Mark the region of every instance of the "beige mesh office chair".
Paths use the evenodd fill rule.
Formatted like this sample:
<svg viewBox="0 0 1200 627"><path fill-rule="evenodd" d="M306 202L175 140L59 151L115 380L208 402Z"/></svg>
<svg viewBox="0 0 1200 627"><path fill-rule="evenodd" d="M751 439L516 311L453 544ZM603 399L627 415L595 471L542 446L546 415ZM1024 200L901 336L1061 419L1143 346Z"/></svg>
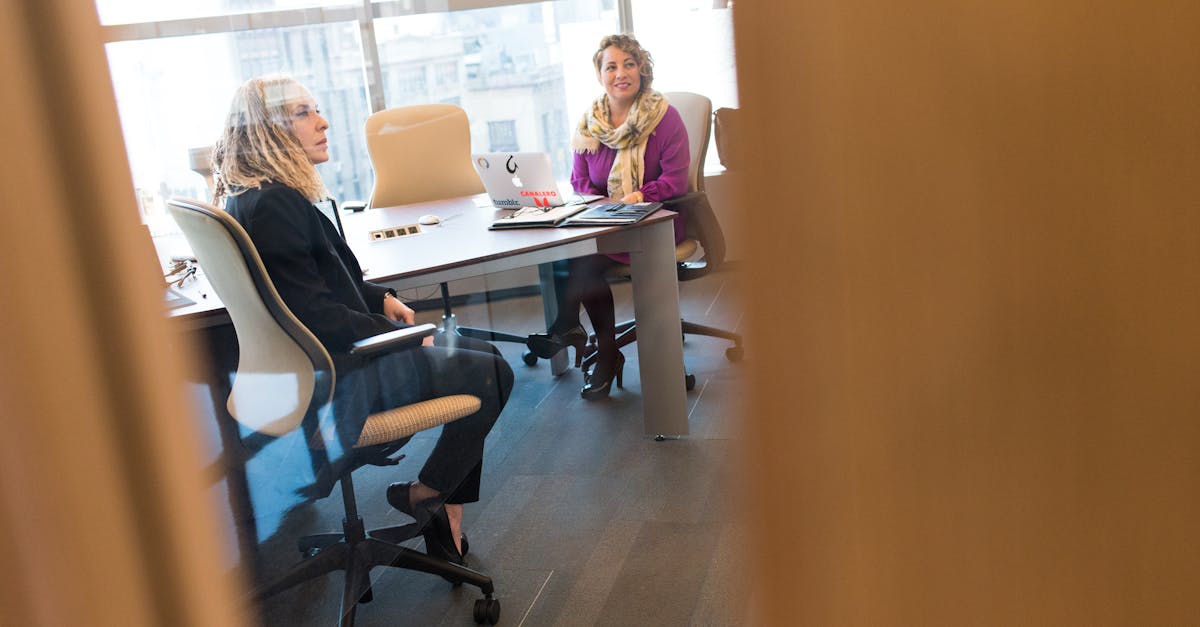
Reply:
<svg viewBox="0 0 1200 627"><path fill-rule="evenodd" d="M368 416L357 442L337 463L328 463L327 450L335 447L318 426L318 411L330 403L337 380L333 360L314 335L291 313L276 292L254 246L240 224L223 211L199 201L171 199L167 209L183 231L211 285L226 308L237 333L239 356L237 371L227 405L230 415L256 438L280 437L301 428L315 458L325 461L309 496L327 497L335 482L340 484L345 514L342 533L302 537L298 546L305 558L280 578L257 588L253 594L258 600L335 570L345 570L339 625L353 626L357 604L371 599L369 571L376 566L398 567L436 574L454 582L467 583L480 589L485 597L476 601L474 611L476 622L496 624L500 610L491 579L477 571L398 545L420 533L416 524L366 531L358 513L352 478L353 471L366 464L389 465L396 462L390 457L415 433L467 416L479 410L481 401L473 395L456 395L432 399ZM366 355L416 346L436 329L431 324L389 332L356 343L351 354Z"/></svg>
<svg viewBox="0 0 1200 627"><path fill-rule="evenodd" d="M724 262L725 244L723 232L704 191L704 162L708 147L712 118L712 102L705 96L689 92L668 92L663 95L679 111L688 133L690 153L689 182L689 193L665 203L666 208L684 213L686 221L686 238L675 247L679 281L688 281L701 277L717 269ZM700 335L731 340L734 344L726 349L726 356L731 362L742 358L742 337L732 332L683 320L681 324L684 335ZM617 324L617 346L621 347L636 341L636 325L634 319ZM609 274L615 277L630 277L630 266L622 265L613 269ZM686 380L687 389L692 389L696 379L689 373ZM589 369L594 362L594 354L583 363L583 368ZM704 251L699 258L694 258L699 251Z"/></svg>
<svg viewBox="0 0 1200 627"><path fill-rule="evenodd" d="M424 104L387 109L370 115L365 124L368 151L375 173L375 185L369 205L373 207L386 207L483 193L484 188L471 163L471 145L469 121L463 108L449 104ZM443 331L485 340L525 343L527 337L492 330L457 326L451 308L450 294L446 282L440 285L443 305Z"/></svg>

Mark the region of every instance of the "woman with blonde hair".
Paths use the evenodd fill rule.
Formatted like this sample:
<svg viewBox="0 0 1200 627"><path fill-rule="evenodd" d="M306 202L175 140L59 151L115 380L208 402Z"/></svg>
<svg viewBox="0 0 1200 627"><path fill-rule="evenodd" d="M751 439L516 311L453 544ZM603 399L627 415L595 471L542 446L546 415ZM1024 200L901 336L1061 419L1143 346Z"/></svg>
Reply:
<svg viewBox="0 0 1200 627"><path fill-rule="evenodd" d="M631 35L604 36L592 58L596 74L604 90L581 119L571 139L574 161L571 182L576 193L599 194L627 203L662 201L686 194L690 161L688 138L680 113L658 92L650 88L654 79L652 57ZM616 346L614 298L605 277L608 269L618 263L628 263L628 255L596 255L568 260L565 283L559 291L558 315L546 334L532 334L526 342L532 353L547 359L566 346L575 346L577 357L588 336L580 324L579 309L582 303L592 324L597 344L597 357L593 371L586 374L581 396L588 401L609 396L614 377L619 387L625 359ZM676 243L684 239L682 215L675 220Z"/></svg>
<svg viewBox="0 0 1200 627"><path fill-rule="evenodd" d="M307 88L286 76L270 76L250 80L236 90L221 139L214 146L215 203L222 206L243 226L254 243L273 284L288 308L323 344L337 364L338 379L334 395L335 415L358 417L438 396L466 393L480 398L482 406L476 413L445 425L416 482L391 484L387 491L387 501L422 524L428 554L461 564L468 549L461 531L462 505L479 499L484 441L507 400L513 384L513 373L496 349L485 342L456 337L454 347L446 347L442 337L421 347L364 359L347 354L353 341L414 324L414 311L398 299L394 290L364 280L361 266L333 224L313 205L328 195L315 165L329 160L328 125ZM364 424L340 419L335 427L344 451L353 447Z"/></svg>

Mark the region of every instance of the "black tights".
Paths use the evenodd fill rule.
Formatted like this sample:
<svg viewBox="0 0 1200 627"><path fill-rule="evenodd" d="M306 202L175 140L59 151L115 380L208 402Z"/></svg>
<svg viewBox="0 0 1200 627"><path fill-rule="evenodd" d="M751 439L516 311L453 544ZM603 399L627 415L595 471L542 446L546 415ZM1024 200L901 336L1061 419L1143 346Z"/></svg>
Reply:
<svg viewBox="0 0 1200 627"><path fill-rule="evenodd" d="M612 292L606 279L606 272L618 263L606 256L597 254L583 257L569 259L566 264L566 277L556 282L558 295L558 310L556 318L549 331L553 333L563 333L576 326L580 326L579 310L582 305L591 321L596 340L600 360L615 359L616 348L615 339L615 310ZM561 270L563 266L558 264L555 271Z"/></svg>

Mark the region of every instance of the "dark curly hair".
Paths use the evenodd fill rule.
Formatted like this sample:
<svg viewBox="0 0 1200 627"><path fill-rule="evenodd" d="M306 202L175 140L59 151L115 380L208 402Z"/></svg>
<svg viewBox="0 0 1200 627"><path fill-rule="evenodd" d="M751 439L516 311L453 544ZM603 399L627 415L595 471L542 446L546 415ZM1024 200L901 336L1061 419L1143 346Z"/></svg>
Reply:
<svg viewBox="0 0 1200 627"><path fill-rule="evenodd" d="M649 52L643 48L633 36L621 34L607 35L601 40L597 50L593 56L593 62L598 75L600 72L603 54L608 47L615 46L631 56L638 65L641 79L639 93L644 92L649 89L653 81L653 60Z"/></svg>

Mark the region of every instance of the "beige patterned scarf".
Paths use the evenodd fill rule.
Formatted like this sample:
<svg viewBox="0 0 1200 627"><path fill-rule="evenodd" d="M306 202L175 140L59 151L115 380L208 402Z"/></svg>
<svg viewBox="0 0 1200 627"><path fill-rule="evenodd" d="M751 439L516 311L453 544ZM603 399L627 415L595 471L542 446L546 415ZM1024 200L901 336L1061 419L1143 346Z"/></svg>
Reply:
<svg viewBox="0 0 1200 627"><path fill-rule="evenodd" d="M607 93L595 100L589 112L584 115L571 140L572 151L579 153L595 153L601 143L617 151L616 157L607 181L608 197L619 199L641 188L644 171L644 160L647 140L664 116L668 107L668 102L659 92L648 90L636 96L626 121L615 129L611 125Z"/></svg>

